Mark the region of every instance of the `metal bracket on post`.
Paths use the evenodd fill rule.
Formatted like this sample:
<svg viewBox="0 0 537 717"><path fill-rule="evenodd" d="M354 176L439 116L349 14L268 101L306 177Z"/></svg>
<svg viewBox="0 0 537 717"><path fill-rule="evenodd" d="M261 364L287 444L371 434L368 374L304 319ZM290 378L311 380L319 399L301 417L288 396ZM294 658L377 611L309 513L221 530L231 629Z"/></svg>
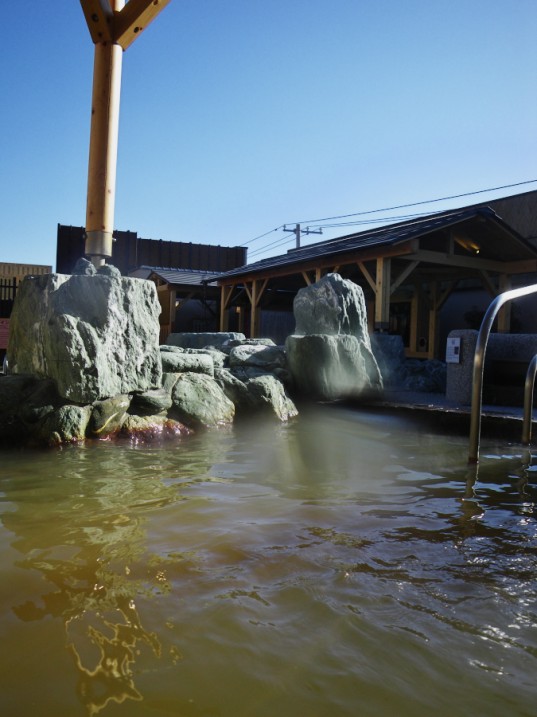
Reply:
<svg viewBox="0 0 537 717"><path fill-rule="evenodd" d="M96 268L106 263L106 259L112 256L113 237L112 232L99 230L87 231L85 237L85 252Z"/></svg>

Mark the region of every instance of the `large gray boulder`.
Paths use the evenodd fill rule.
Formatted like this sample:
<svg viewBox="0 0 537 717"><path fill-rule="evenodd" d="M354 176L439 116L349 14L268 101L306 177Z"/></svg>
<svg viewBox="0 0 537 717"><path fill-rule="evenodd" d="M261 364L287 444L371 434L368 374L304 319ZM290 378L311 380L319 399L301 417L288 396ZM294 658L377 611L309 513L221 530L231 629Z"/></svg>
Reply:
<svg viewBox="0 0 537 717"><path fill-rule="evenodd" d="M90 403L96 400L137 391L145 391L160 386L162 369L158 347L160 307L154 284L145 280L113 276L102 274L92 275L72 275L50 274L25 278L19 289L11 318L8 357L11 372L17 374L27 373L36 377L53 379L61 397L77 403Z"/></svg>
<svg viewBox="0 0 537 717"><path fill-rule="evenodd" d="M335 400L341 398L353 398L378 392L382 387L382 376L372 351L368 328L365 302L362 288L336 274L328 274L315 284L300 290L295 298L294 309L296 324L295 334L288 337L286 341L287 363L297 392L303 396L318 400Z"/></svg>
<svg viewBox="0 0 537 717"><path fill-rule="evenodd" d="M303 336L289 336L286 342L289 368L295 384L295 390L302 396L317 400L334 400L342 398L357 398L365 394L369 396L379 391L382 387L382 379L376 362L370 348L354 336L344 334L337 336L322 334Z"/></svg>
<svg viewBox="0 0 537 717"><path fill-rule="evenodd" d="M293 309L296 324L295 335L323 334L330 335L348 334L355 336L370 347L370 342L367 325L367 314L363 290L357 284L342 278L339 274L331 273L323 277L316 283L299 290L294 300Z"/></svg>
<svg viewBox="0 0 537 717"><path fill-rule="evenodd" d="M224 392L214 379L204 374L190 373L177 374L177 380L173 387L171 395L173 404L169 415L190 427L194 428L209 427L232 423L235 412L234 404L227 398Z"/></svg>

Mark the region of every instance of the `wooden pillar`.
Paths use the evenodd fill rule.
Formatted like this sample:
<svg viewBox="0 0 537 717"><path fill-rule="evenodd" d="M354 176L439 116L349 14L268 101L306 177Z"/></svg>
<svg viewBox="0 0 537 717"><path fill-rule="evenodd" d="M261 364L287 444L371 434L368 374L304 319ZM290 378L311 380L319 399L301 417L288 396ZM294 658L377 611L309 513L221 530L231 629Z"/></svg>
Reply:
<svg viewBox="0 0 537 717"><path fill-rule="evenodd" d="M511 313L512 303L508 301L500 310L498 314L498 333L509 333L511 324ZM500 294L511 289L512 287L510 275L501 274L499 278L499 292Z"/></svg>
<svg viewBox="0 0 537 717"><path fill-rule="evenodd" d="M220 326L219 330L223 332L227 331L229 326L229 318L227 310L232 294L233 294L234 286L228 286L222 285L221 288L220 313Z"/></svg>
<svg viewBox="0 0 537 717"><path fill-rule="evenodd" d="M86 217L86 234L85 253L96 266L102 265L112 254L112 237L114 226L115 195L121 78L123 49L120 45L110 41L95 43L91 122ZM112 0L111 4L114 12L119 12L124 6L124 0Z"/></svg>
<svg viewBox="0 0 537 717"><path fill-rule="evenodd" d="M258 308L259 296L258 297L259 290L258 281L254 279L252 282L252 289L250 297L251 299L251 311L250 334L250 338L255 338L258 336L259 326L259 306Z"/></svg>
<svg viewBox="0 0 537 717"><path fill-rule="evenodd" d="M388 331L389 327L390 298L391 268L391 258L378 257L376 264L375 299L375 330L380 331Z"/></svg>
<svg viewBox="0 0 537 717"><path fill-rule="evenodd" d="M410 319L409 349L409 354L416 354L418 347L418 310L419 306L418 287L416 286L411 300Z"/></svg>
<svg viewBox="0 0 537 717"><path fill-rule="evenodd" d="M238 306L236 310L237 310L237 331L241 333L244 333L244 325L245 323L244 310L242 306Z"/></svg>
<svg viewBox="0 0 537 717"><path fill-rule="evenodd" d="M437 282L432 281L430 287L430 305L429 312L427 348L427 359L435 359L437 339L437 309L438 287Z"/></svg>

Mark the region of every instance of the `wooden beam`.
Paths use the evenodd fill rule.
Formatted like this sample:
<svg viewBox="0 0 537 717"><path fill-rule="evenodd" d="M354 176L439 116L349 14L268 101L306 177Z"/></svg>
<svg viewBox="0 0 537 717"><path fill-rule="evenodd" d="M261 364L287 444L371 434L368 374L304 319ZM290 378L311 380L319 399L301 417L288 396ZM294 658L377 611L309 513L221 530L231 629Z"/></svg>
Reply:
<svg viewBox="0 0 537 717"><path fill-rule="evenodd" d="M114 21L114 42L118 43L125 51L140 34L170 2L170 0L129 0L120 13L115 16Z"/></svg>
<svg viewBox="0 0 537 717"><path fill-rule="evenodd" d="M372 290L376 293L376 282L367 269L363 261L358 261L357 264L359 268Z"/></svg>
<svg viewBox="0 0 537 717"><path fill-rule="evenodd" d="M113 37L112 25L113 21L113 12L109 0L80 0L87 24L93 43L113 42Z"/></svg>
<svg viewBox="0 0 537 717"><path fill-rule="evenodd" d="M228 316L226 312L234 289L236 285L222 285L221 288L220 311L220 331L226 331L228 324Z"/></svg>
<svg viewBox="0 0 537 717"><path fill-rule="evenodd" d="M458 279L454 281L450 282L449 286L445 289L437 299L435 307L437 311L440 311L444 304L451 294L455 288L458 283Z"/></svg>
<svg viewBox="0 0 537 717"><path fill-rule="evenodd" d="M414 261L407 265L407 267L402 271L391 285L390 292L392 295L396 290L403 282L414 270L418 266L420 262L418 261Z"/></svg>
<svg viewBox="0 0 537 717"><path fill-rule="evenodd" d="M427 262L447 266L468 268L477 271L483 270L499 273L530 273L537 270L537 260L533 259L509 262L485 259L477 257L470 257L455 255L446 255L445 253L426 250L420 250L413 253L400 257L407 260Z"/></svg>
<svg viewBox="0 0 537 717"><path fill-rule="evenodd" d="M313 283L312 282L307 273L303 271L301 274L303 277L305 281L307 286L309 286Z"/></svg>
<svg viewBox="0 0 537 717"><path fill-rule="evenodd" d="M498 291L487 272L481 270L479 273L484 286L488 291L490 295L494 298L498 295Z"/></svg>
<svg viewBox="0 0 537 717"><path fill-rule="evenodd" d="M248 273L246 270L244 274L225 278L226 283L231 282L242 285L246 282L255 279L285 277L283 276L303 275L303 272L314 271L318 268L331 268L335 261L334 257L327 257L323 260L318 257L308 262L301 262L277 269ZM379 248L359 252L353 251L337 257L340 266L352 265L356 265L359 261L364 262L372 260L376 260L379 256ZM412 250L410 242L395 247L383 247L381 256L387 258L391 257L402 258L408 258L407 256Z"/></svg>

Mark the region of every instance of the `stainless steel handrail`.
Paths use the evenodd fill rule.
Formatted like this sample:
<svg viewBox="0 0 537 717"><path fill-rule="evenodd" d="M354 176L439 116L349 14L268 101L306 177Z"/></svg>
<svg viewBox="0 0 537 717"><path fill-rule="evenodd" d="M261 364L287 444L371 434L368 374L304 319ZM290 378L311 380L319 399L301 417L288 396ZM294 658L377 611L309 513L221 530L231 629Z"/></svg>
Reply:
<svg viewBox="0 0 537 717"><path fill-rule="evenodd" d="M468 462L473 463L478 463L482 405L482 389L485 353L492 325L497 314L503 305L508 302L537 292L537 283L529 286L510 290L502 293L493 300L487 309L480 328L475 349L472 383L472 394L469 451Z"/></svg>
<svg viewBox="0 0 537 717"><path fill-rule="evenodd" d="M533 400L533 396L535 383L535 379L537 371L537 355L534 355L528 367L526 375L524 391L524 410L523 419L522 442L523 444L527 445L531 442L532 426Z"/></svg>

